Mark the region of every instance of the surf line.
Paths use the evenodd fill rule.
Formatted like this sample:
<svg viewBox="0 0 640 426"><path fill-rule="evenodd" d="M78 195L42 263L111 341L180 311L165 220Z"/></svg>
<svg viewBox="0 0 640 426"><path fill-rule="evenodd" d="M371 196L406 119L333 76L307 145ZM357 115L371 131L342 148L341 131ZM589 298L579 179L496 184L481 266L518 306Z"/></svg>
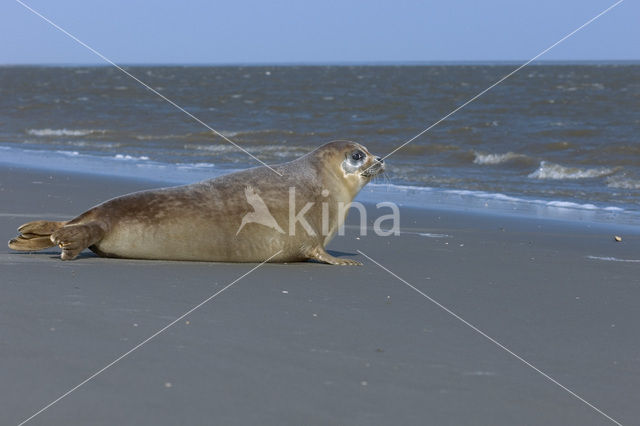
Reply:
<svg viewBox="0 0 640 426"><path fill-rule="evenodd" d="M20 0L15 1L34 14L42 19L61 32L99 57L103 60L116 68L123 73L137 82L148 90L155 94L194 120L208 129L212 132L243 152L281 177L283 175L242 147L191 113L186 110L175 102L159 92L155 89L118 65L113 61L55 23L25 3Z"/></svg>
<svg viewBox="0 0 640 426"><path fill-rule="evenodd" d="M483 95L501 83L527 66L531 63L584 28L622 3L625 0L619 0L604 10L545 49L515 69L498 80L494 83L471 98L441 118L413 137L403 143L382 158L384 160L421 136L460 110L476 100Z"/></svg>

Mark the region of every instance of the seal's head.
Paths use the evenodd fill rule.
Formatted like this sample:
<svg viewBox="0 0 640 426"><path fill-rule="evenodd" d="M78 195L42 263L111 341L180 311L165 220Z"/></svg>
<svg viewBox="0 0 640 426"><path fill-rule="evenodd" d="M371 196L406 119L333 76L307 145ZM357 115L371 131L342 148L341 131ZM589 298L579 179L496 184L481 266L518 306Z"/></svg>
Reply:
<svg viewBox="0 0 640 426"><path fill-rule="evenodd" d="M328 171L330 175L336 179L342 181L342 185L346 185L353 197L374 177L385 170L383 159L372 154L362 145L358 143L350 141L333 141L322 146L310 154L313 158L320 159L326 174Z"/></svg>

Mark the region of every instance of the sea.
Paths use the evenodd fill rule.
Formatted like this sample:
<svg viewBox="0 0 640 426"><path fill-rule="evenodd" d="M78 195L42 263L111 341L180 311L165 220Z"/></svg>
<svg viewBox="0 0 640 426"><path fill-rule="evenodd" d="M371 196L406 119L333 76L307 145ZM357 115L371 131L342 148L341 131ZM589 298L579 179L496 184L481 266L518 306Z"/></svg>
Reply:
<svg viewBox="0 0 640 426"><path fill-rule="evenodd" d="M393 151L517 68L513 63L459 64L232 66L128 66L124 69L267 164L290 161L327 142L340 139L360 142L377 155L386 157L387 172L366 187L357 199L371 202L392 201L405 206L444 209L458 209L613 224L640 225L640 63L538 63L527 66L436 125L399 150ZM0 162L21 166L151 179L173 184L189 183L261 164L117 68L110 66L1 66L0 71Z"/></svg>

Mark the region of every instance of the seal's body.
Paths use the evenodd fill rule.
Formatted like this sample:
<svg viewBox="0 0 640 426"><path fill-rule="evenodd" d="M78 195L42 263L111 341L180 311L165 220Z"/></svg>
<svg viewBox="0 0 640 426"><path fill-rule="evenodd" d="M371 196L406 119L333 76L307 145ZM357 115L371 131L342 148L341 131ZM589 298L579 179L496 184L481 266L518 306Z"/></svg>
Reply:
<svg viewBox="0 0 640 426"><path fill-rule="evenodd" d="M362 145L352 142L339 141L329 143L296 160L273 167L281 176L266 167L257 167L189 185L138 192L115 198L99 205L67 222L35 221L19 227L21 235L9 242L9 247L16 250L33 251L57 245L62 247L62 260L71 260L87 247L101 256L126 258L233 262L261 262L271 257L272 262L300 261L310 259L332 264L352 265L360 263L353 260L336 258L328 254L324 248L344 221L348 205L367 182L384 168L382 160L373 156Z"/></svg>

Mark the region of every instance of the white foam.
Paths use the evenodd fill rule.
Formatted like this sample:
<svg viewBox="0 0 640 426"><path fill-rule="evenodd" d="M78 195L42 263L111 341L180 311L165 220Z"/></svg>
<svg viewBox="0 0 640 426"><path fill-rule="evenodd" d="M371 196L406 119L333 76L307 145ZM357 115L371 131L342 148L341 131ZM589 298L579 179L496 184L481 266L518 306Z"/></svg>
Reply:
<svg viewBox="0 0 640 426"><path fill-rule="evenodd" d="M236 151L239 149L233 145L227 144L213 144L207 145L189 144L185 144L184 147L186 149L194 149L198 151L222 152L229 152Z"/></svg>
<svg viewBox="0 0 640 426"><path fill-rule="evenodd" d="M433 238L449 238L452 237L446 234L428 233L416 233L419 235L424 237Z"/></svg>
<svg viewBox="0 0 640 426"><path fill-rule="evenodd" d="M538 169L527 176L530 178L559 180L566 179L582 179L604 177L615 173L618 170L610 168L592 168L588 169L572 168L545 161L542 161Z"/></svg>
<svg viewBox="0 0 640 426"><path fill-rule="evenodd" d="M585 256L589 259L593 260L610 261L617 262L636 263L640 263L640 259L622 259L614 257L610 257L590 256Z"/></svg>
<svg viewBox="0 0 640 426"><path fill-rule="evenodd" d="M584 204L561 200L553 200L527 199L515 197L499 193L493 193L482 191L448 189L450 190L437 189L429 187L419 187L415 186L391 184L376 184L370 183L362 192L366 192L368 187L375 190L388 193L394 191L400 192L408 195L414 193L422 194L431 193L436 193L445 194L473 199L473 198L492 201L508 203L512 205L540 205L551 208L581 210L602 210L610 213L625 212L625 209L615 206L597 206L591 203Z"/></svg>
<svg viewBox="0 0 640 426"><path fill-rule="evenodd" d="M611 188L622 189L640 189L640 180L637 180L624 177L612 177L614 176L606 178L607 187Z"/></svg>
<svg viewBox="0 0 640 426"><path fill-rule="evenodd" d="M214 168L216 167L214 163L179 163L176 165L179 169L188 170L193 169Z"/></svg>
<svg viewBox="0 0 640 426"><path fill-rule="evenodd" d="M198 168L211 168L215 167L215 164L211 163L195 163L191 164L185 164L191 167Z"/></svg>
<svg viewBox="0 0 640 426"><path fill-rule="evenodd" d="M244 145L243 147L252 153L269 153L276 156L283 157L309 152L308 148L297 146L267 145L250 146ZM185 144L184 149L193 149L198 151L219 152L240 152L236 146L227 143L225 144L210 144L206 145L198 144Z"/></svg>
<svg viewBox="0 0 640 426"><path fill-rule="evenodd" d="M549 207L567 208L576 209L595 210L599 208L591 203L581 204L572 202L564 201L549 201L544 203Z"/></svg>
<svg viewBox="0 0 640 426"><path fill-rule="evenodd" d="M84 136L97 133L102 134L106 133L106 130L100 129L54 129L46 128L44 129L28 129L27 132L30 135L45 137L50 136Z"/></svg>
<svg viewBox="0 0 640 426"><path fill-rule="evenodd" d="M392 188L396 190L400 190L405 192L418 191L423 192L428 191L430 192L435 190L435 188L429 187L420 187L408 185L394 184L389 183L381 184L374 183L370 183L364 188L378 188L382 189L387 188L387 189Z"/></svg>
<svg viewBox="0 0 640 426"><path fill-rule="evenodd" d="M80 155L78 151L71 151L57 150L56 152L63 155L70 156L78 156Z"/></svg>
<svg viewBox="0 0 640 426"><path fill-rule="evenodd" d="M121 143L113 142L96 141L80 140L73 140L71 141L64 141L64 145L79 147L96 147L102 149L106 149L117 148L123 145Z"/></svg>
<svg viewBox="0 0 640 426"><path fill-rule="evenodd" d="M139 157L133 156L126 154L117 154L113 157L118 160L135 161L145 161L149 160L149 157L145 156L141 156Z"/></svg>
<svg viewBox="0 0 640 426"><path fill-rule="evenodd" d="M157 140L176 139L181 139L186 137L189 135L176 135L171 134L167 135L136 135L135 138L139 140Z"/></svg>
<svg viewBox="0 0 640 426"><path fill-rule="evenodd" d="M474 152L475 158L473 163L481 165L495 165L504 163L515 160L524 159L528 158L526 155L509 152L502 154L483 154L478 152Z"/></svg>
<svg viewBox="0 0 640 426"><path fill-rule="evenodd" d="M527 201L520 198L514 197L499 193L490 193L482 191L462 190L445 190L444 192L446 193L464 196L469 196L473 197L491 199L503 201L514 202L523 202Z"/></svg>

